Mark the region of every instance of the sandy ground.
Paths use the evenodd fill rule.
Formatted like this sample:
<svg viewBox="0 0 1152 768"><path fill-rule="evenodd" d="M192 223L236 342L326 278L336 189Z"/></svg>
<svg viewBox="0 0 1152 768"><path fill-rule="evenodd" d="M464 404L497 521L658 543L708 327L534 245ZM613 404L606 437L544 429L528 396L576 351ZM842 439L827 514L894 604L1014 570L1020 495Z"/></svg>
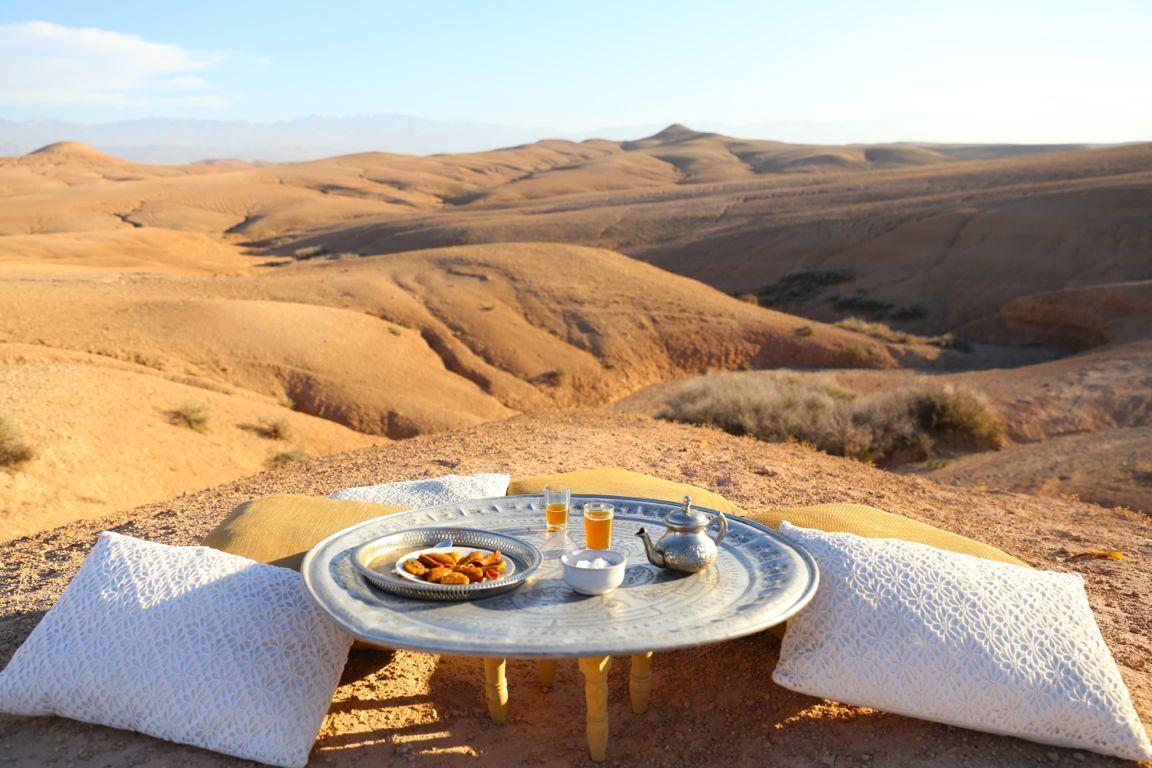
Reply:
<svg viewBox="0 0 1152 768"><path fill-rule="evenodd" d="M1059 437L1043 442L1014 446L1002 452L974 454L947 461L945 466L930 472L930 477L939 482L1014 490L1044 496L1075 496L1090 502L1110 506L1121 506L1152 513L1152 427L1146 426Z"/></svg>
<svg viewBox="0 0 1152 768"><path fill-rule="evenodd" d="M6 660L59 595L102 528L173 544L193 544L238 502L257 495L278 492L327 493L339 487L445 473L496 470L528 473L614 464L716 489L753 514L760 508L839 500L869 503L993 543L1039 567L1082 573L1100 624L1146 725L1152 722L1152 622L1146 597L1152 589L1152 540L1147 517L1070 501L944 487L918 477L901 477L790 445L771 445L703 429L653 421L641 416L594 411L515 419L314 460L99 521L85 521L0 545L0 662ZM607 765L683 766L687 765L956 766L1121 765L1118 761L1085 752L1053 748L821 701L783 690L769 681L780 645L765 633L734 642L656 657L653 707L641 717L628 708L626 661L613 668L610 698L611 738ZM353 654L313 753L312 765L589 765L584 747L582 685L574 663L561 664L554 691L540 692L532 663L511 662L509 723L491 725L483 703L479 662L402 652ZM0 717L0 766L230 766L248 763L130 733L53 718ZM1125 560L1060 561L1061 552L1103 548L1124 549Z"/></svg>

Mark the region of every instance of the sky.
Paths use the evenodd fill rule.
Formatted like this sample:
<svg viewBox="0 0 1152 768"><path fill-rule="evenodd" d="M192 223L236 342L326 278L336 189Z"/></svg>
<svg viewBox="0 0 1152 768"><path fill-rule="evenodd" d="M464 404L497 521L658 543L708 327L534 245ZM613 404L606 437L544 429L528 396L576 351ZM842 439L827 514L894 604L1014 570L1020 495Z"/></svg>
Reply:
<svg viewBox="0 0 1152 768"><path fill-rule="evenodd" d="M71 2L4 0L0 2L0 118L108 122L146 116L275 121L310 115L340 116L387 113L604 136L675 122L757 138L828 142L917 140L936 141L1107 142L1152 140L1152 0L941 2L909 0L778 2L769 0L520 2L427 0L306 3L281 0Z"/></svg>

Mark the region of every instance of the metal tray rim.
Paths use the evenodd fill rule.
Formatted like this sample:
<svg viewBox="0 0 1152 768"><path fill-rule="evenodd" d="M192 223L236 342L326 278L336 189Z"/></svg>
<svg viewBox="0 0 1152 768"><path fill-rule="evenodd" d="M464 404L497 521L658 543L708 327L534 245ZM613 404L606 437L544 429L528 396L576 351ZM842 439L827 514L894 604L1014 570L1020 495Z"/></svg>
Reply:
<svg viewBox="0 0 1152 768"><path fill-rule="evenodd" d="M371 644L419 652L485 658L516 658L525 659L574 658L576 654L520 650L512 652L502 649L464 648L452 643L442 643L435 647L407 643L403 637L386 637L361 634L355 626L328 608L318 595L310 575L310 566L319 551L333 540L388 516L382 516L358 523L332 534L316 544L306 555L301 566L301 575L307 590L314 602L340 626L355 638ZM786 621L805 607L816 593L820 579L818 564L806 549L788 537L759 522L740 515L725 512L727 516L762 532L793 550L802 562L809 575L805 588L789 606L776 614L774 621L763 626L739 630L712 642L723 642L758 633ZM602 499L631 503L671 503L660 499L590 493L573 494L574 498ZM665 652L700 647L705 642L665 643L645 650ZM520 499L539 499L541 494L524 494L471 500L466 503L478 504ZM615 648L590 646L581 650L578 656L619 655L620 651ZM707 507L698 507L711 512L717 511Z"/></svg>

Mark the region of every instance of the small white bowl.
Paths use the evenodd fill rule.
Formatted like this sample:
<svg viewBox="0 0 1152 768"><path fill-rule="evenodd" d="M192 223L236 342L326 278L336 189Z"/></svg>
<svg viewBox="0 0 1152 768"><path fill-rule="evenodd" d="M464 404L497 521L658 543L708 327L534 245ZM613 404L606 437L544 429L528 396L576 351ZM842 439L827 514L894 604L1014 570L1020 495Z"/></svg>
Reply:
<svg viewBox="0 0 1152 768"><path fill-rule="evenodd" d="M626 557L612 550L580 549L571 551L561 556L564 581L570 588L579 593L587 595L603 595L613 591L622 584L625 575ZM600 557L610 564L606 567L597 568L577 566L580 560L592 561Z"/></svg>

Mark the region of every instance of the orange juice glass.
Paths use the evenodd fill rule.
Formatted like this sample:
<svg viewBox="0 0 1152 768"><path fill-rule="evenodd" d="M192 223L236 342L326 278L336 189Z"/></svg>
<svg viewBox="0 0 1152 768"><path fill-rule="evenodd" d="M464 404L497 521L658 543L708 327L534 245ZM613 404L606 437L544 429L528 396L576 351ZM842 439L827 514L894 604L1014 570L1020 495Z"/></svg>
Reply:
<svg viewBox="0 0 1152 768"><path fill-rule="evenodd" d="M546 530L550 532L567 530L571 493L570 488L561 486L544 486L543 495L545 510Z"/></svg>
<svg viewBox="0 0 1152 768"><path fill-rule="evenodd" d="M610 549L612 540L612 526L614 515L614 505L603 502L590 502L584 505L585 546L589 549Z"/></svg>

